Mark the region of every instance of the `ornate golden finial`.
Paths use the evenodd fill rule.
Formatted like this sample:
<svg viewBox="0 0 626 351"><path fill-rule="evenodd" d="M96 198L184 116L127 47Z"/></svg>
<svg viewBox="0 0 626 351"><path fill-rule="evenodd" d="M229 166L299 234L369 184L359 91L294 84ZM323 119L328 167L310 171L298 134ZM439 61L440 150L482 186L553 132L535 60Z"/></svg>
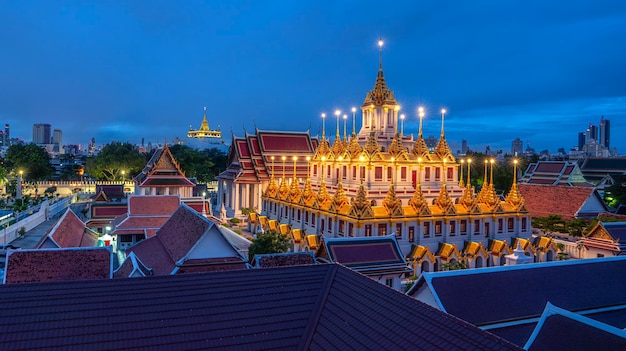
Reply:
<svg viewBox="0 0 626 351"><path fill-rule="evenodd" d="M325 122L326 114L324 113L321 114L322 122L322 140L325 140Z"/></svg>
<svg viewBox="0 0 626 351"><path fill-rule="evenodd" d="M357 109L355 108L357 107L352 107L351 112L352 110L352 133L351 133L353 137L356 136L356 117L355 117Z"/></svg>
<svg viewBox="0 0 626 351"><path fill-rule="evenodd" d="M379 70L383 71L382 70L382 50L384 42L383 42L382 38L379 38L378 42L379 50Z"/></svg>
<svg viewBox="0 0 626 351"><path fill-rule="evenodd" d="M415 192L409 201L409 205L413 207L418 214L422 212L424 208L428 207L427 201L423 195L421 188L421 184L419 182L416 186Z"/></svg>
<svg viewBox="0 0 626 351"><path fill-rule="evenodd" d="M317 198L319 204L322 204L327 201L330 200L330 196L327 188L326 181L323 177L321 182L320 189L318 193Z"/></svg>
<svg viewBox="0 0 626 351"><path fill-rule="evenodd" d="M265 195L269 197L274 198L276 195L278 191L278 186L275 179L274 172L274 161L275 157L271 155L272 165L272 170L270 180L267 188L265 192Z"/></svg>
<svg viewBox="0 0 626 351"><path fill-rule="evenodd" d="M422 132L422 123L425 113L424 108L420 106L418 109L419 120L419 124L418 137L412 151L416 156L420 157L425 159L429 157L429 150L423 137Z"/></svg>
<svg viewBox="0 0 626 351"><path fill-rule="evenodd" d="M467 160L467 166L468 170L467 175L467 180L466 184L468 188L471 188L471 176L470 178L471 166L472 160L473 159L469 158Z"/></svg>
<svg viewBox="0 0 626 351"><path fill-rule="evenodd" d="M461 164L460 169L459 183L459 187L464 187L463 171L463 167L465 163L465 161L466 160L462 159L460 161Z"/></svg>
<svg viewBox="0 0 626 351"><path fill-rule="evenodd" d="M365 145L364 145L363 149L370 157L374 155L375 154L380 152L380 146L378 143L374 134L372 131L369 135Z"/></svg>
<svg viewBox="0 0 626 351"><path fill-rule="evenodd" d="M372 105L376 106L389 105L395 105L397 104L392 91L388 88L385 81L383 72L382 67L382 48L383 42L381 38L378 43L379 45L380 51L379 68L374 88L369 92L367 94L364 102L364 106L368 106Z"/></svg>
<svg viewBox="0 0 626 351"><path fill-rule="evenodd" d="M361 146L358 144L356 136L353 135L352 139L351 137L347 148L347 150L349 154L351 159L355 159L360 155L363 150Z"/></svg>
<svg viewBox="0 0 626 351"><path fill-rule="evenodd" d="M383 206L386 210L390 216L403 216L404 214L402 207L401 201L397 198L393 182L392 182L387 193L385 198L383 200Z"/></svg>
<svg viewBox="0 0 626 351"><path fill-rule="evenodd" d="M443 109L441 110L442 118L442 124L440 140L435 148L435 153L440 159L444 159L448 158L452 161L454 159L452 155L452 153L449 147L445 138L444 129L444 119L446 111L447 110Z"/></svg>
<svg viewBox="0 0 626 351"><path fill-rule="evenodd" d="M448 193L447 188L445 182L444 182L441 187L440 192L438 196L434 201L433 204L437 205L438 206L443 210L447 210L451 205L452 207L454 203L450 197Z"/></svg>
<svg viewBox="0 0 626 351"><path fill-rule="evenodd" d="M396 134L393 139L389 147L388 152L393 155L397 158L399 158L398 156L402 155L406 155L408 152L407 148L403 145L401 138L399 134Z"/></svg>
<svg viewBox="0 0 626 351"><path fill-rule="evenodd" d="M486 197L488 192L489 192L489 188L488 169L487 169L489 161L485 158L484 161L484 172L483 183L480 191L477 196L477 201L482 203L485 202Z"/></svg>
<svg viewBox="0 0 626 351"><path fill-rule="evenodd" d="M521 208L524 204L524 200L522 196L517 187L517 166L518 160L514 158L513 164L514 162L514 174L513 183L510 191L505 200L505 201L513 206L517 209Z"/></svg>
<svg viewBox="0 0 626 351"><path fill-rule="evenodd" d="M349 213L350 216L358 218L373 218L374 216L370 201L368 200L366 191L363 183L363 179L361 179L361 183L357 191L357 195L351 202L351 207Z"/></svg>
<svg viewBox="0 0 626 351"><path fill-rule="evenodd" d="M336 191L333 197L333 202L338 210L341 207L345 204L349 203L349 200L343 187L341 179L340 179L338 183L338 186Z"/></svg>
<svg viewBox="0 0 626 351"><path fill-rule="evenodd" d="M347 114L344 114L343 117L344 124L343 129L343 141L346 146L347 144L347 116L348 118Z"/></svg>

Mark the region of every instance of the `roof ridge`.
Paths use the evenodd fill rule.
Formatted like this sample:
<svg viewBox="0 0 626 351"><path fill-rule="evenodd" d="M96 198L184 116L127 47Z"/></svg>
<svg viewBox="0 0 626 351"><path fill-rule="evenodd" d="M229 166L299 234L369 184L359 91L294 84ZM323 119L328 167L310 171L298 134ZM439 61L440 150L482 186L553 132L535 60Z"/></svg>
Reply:
<svg viewBox="0 0 626 351"><path fill-rule="evenodd" d="M313 303L318 307L310 317L303 332L303 337L300 341L298 348L300 350L309 350L313 337L313 335L316 329L329 294L334 280L339 269L337 264L329 265L329 271L326 275L326 279L324 281L324 288L320 292L319 299Z"/></svg>

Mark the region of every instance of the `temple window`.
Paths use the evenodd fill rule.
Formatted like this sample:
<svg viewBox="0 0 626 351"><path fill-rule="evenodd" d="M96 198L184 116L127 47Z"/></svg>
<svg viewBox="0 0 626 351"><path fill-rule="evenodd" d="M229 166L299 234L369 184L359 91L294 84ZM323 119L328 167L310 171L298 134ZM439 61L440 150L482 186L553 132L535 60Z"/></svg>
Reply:
<svg viewBox="0 0 626 351"><path fill-rule="evenodd" d="M465 219L460 221L460 234L462 235L466 235L467 233L467 219L466 221Z"/></svg>
<svg viewBox="0 0 626 351"><path fill-rule="evenodd" d="M436 167L435 170L435 179L436 181L440 180L441 176L441 169L440 167Z"/></svg>
<svg viewBox="0 0 626 351"><path fill-rule="evenodd" d="M431 177L430 175L431 173L431 168L429 167L425 167L424 172L424 177L425 181L430 181Z"/></svg>
<svg viewBox="0 0 626 351"><path fill-rule="evenodd" d="M474 227L473 234L479 234L480 230L480 220L476 219L478 220L474 220Z"/></svg>
<svg viewBox="0 0 626 351"><path fill-rule="evenodd" d="M430 222L424 222L424 238L429 238L430 236Z"/></svg>
<svg viewBox="0 0 626 351"><path fill-rule="evenodd" d="M361 179L365 179L366 175L365 168L364 166L360 166L360 175Z"/></svg>
<svg viewBox="0 0 626 351"><path fill-rule="evenodd" d="M414 242L415 236L415 227L413 226L409 226L408 231L409 242Z"/></svg>
<svg viewBox="0 0 626 351"><path fill-rule="evenodd" d="M392 167L387 167L387 179L388 181L392 180L393 174L392 175L393 171L392 173Z"/></svg>
<svg viewBox="0 0 626 351"><path fill-rule="evenodd" d="M375 180L380 181L382 181L382 174L383 172L382 167L375 167Z"/></svg>
<svg viewBox="0 0 626 351"><path fill-rule="evenodd" d="M331 175L331 167L329 164L327 167L327 177L330 177Z"/></svg>
<svg viewBox="0 0 626 351"><path fill-rule="evenodd" d="M514 229L514 219L512 218L508 218L507 221L507 230L508 232L512 232Z"/></svg>
<svg viewBox="0 0 626 351"><path fill-rule="evenodd" d="M442 221L436 221L435 224L435 236L441 236L442 234Z"/></svg>
<svg viewBox="0 0 626 351"><path fill-rule="evenodd" d="M490 235L490 224L489 222L485 222L484 225L484 231L485 237L489 237Z"/></svg>
<svg viewBox="0 0 626 351"><path fill-rule="evenodd" d="M452 167L448 167L447 170L447 179L448 181L452 181L453 180L453 176L454 170Z"/></svg>
<svg viewBox="0 0 626 351"><path fill-rule="evenodd" d="M355 236L354 235L354 224L350 222L348 224L348 235L351 237Z"/></svg>
<svg viewBox="0 0 626 351"><path fill-rule="evenodd" d="M320 231L323 233L325 230L325 219L321 218L321 226Z"/></svg>
<svg viewBox="0 0 626 351"><path fill-rule="evenodd" d="M330 233L332 233L332 218L329 218L328 220L327 231Z"/></svg>
<svg viewBox="0 0 626 351"><path fill-rule="evenodd" d="M504 219L500 218L498 220L498 233L502 233L503 231L503 220Z"/></svg>
<svg viewBox="0 0 626 351"><path fill-rule="evenodd" d="M353 166L352 169L352 176L353 180L356 180L357 176L357 170L356 166Z"/></svg>
<svg viewBox="0 0 626 351"><path fill-rule="evenodd" d="M336 170L336 174L335 179L339 179L340 177L340 170L338 167Z"/></svg>
<svg viewBox="0 0 626 351"><path fill-rule="evenodd" d="M396 230L395 234L396 238L401 239L402 237L402 224L400 223L396 223Z"/></svg>
<svg viewBox="0 0 626 351"><path fill-rule="evenodd" d="M450 236L455 236L456 234L456 221L452 220L449 224Z"/></svg>
<svg viewBox="0 0 626 351"><path fill-rule="evenodd" d="M307 211L305 211L305 225L308 225L309 221L309 212Z"/></svg>
<svg viewBox="0 0 626 351"><path fill-rule="evenodd" d="M311 215L311 226L314 227L316 226L316 216L313 212Z"/></svg>
<svg viewBox="0 0 626 351"><path fill-rule="evenodd" d="M342 178L345 180L347 176L347 166L344 165L343 168Z"/></svg>
<svg viewBox="0 0 626 351"><path fill-rule="evenodd" d="M317 176L318 171L317 166L318 165L313 165L313 176Z"/></svg>
<svg viewBox="0 0 626 351"><path fill-rule="evenodd" d="M527 218L525 217L523 218L522 219L522 231L526 231L527 227Z"/></svg>
<svg viewBox="0 0 626 351"><path fill-rule="evenodd" d="M338 230L341 235L345 234L344 233L344 227L345 223L344 220L339 220L338 223L339 226Z"/></svg>
<svg viewBox="0 0 626 351"><path fill-rule="evenodd" d="M367 224L366 226L365 224L365 235L366 237L370 237L372 234L372 226L371 224Z"/></svg>
<svg viewBox="0 0 626 351"><path fill-rule="evenodd" d="M297 211L297 221L300 222L301 220L301 211L299 208Z"/></svg>
<svg viewBox="0 0 626 351"><path fill-rule="evenodd" d="M387 224L385 223L379 223L378 226L378 234L379 236L383 236L387 235Z"/></svg>
<svg viewBox="0 0 626 351"><path fill-rule="evenodd" d="M401 167L401 179L402 181L406 181L407 175L407 168L405 167Z"/></svg>

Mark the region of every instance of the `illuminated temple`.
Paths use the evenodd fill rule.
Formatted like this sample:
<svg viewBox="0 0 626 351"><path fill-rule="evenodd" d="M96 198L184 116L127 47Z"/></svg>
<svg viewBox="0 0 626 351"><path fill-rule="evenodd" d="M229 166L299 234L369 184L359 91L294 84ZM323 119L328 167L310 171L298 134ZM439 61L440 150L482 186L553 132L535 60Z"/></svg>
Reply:
<svg viewBox="0 0 626 351"><path fill-rule="evenodd" d="M204 115L203 120L199 129L195 131L191 126L187 134L189 138L203 139L207 138L212 139L221 139L222 134L220 129L214 130L210 129L206 115L206 107L204 107Z"/></svg>
<svg viewBox="0 0 626 351"><path fill-rule="evenodd" d="M274 229L292 236L295 250L317 249L325 238L394 236L407 260L416 272L438 270L441 264L462 261L470 268L505 264L505 258L518 244L526 249L528 255L538 255L530 241L531 227L528 212L514 182L508 196L503 200L496 194L491 176L494 163L485 165L485 186L476 194L470 183L470 162L458 163L446 142L444 126L445 109L441 111L441 135L434 150L429 150L422 134L422 120L426 111L419 109L420 124L417 139L403 135L403 118L399 118L400 106L385 81L381 58L374 88L368 92L361 107L361 128L357 133L353 113L352 132L347 136L344 117L343 138L340 134L340 112L336 111L337 125L334 140L327 139L324 125L321 140L308 160L306 175L302 176L301 159L294 161L293 174L289 170L290 154L286 153L287 165L277 157L273 159L280 164L279 170L272 166L268 166L269 180L262 193L262 210L258 218L259 225L265 229Z"/></svg>

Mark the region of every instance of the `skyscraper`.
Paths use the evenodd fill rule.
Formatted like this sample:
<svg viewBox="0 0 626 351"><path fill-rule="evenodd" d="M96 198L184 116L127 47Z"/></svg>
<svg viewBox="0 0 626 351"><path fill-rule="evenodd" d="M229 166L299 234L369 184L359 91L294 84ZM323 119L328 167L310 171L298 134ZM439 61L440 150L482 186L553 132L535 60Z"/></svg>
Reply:
<svg viewBox="0 0 626 351"><path fill-rule="evenodd" d="M462 141L461 152L463 154L467 154L467 153L469 150L468 143L467 145L467 140L463 139Z"/></svg>
<svg viewBox="0 0 626 351"><path fill-rule="evenodd" d="M586 142L586 133L584 132L579 132L578 135L578 150L582 150Z"/></svg>
<svg viewBox="0 0 626 351"><path fill-rule="evenodd" d="M51 125L49 124L34 124L33 127L33 143L36 144L50 144L51 142Z"/></svg>
<svg viewBox="0 0 626 351"><path fill-rule="evenodd" d="M52 143L55 144L55 148L54 146L55 151L60 152L62 153L63 149L62 138L62 130L60 129L54 129L53 134Z"/></svg>
<svg viewBox="0 0 626 351"><path fill-rule="evenodd" d="M512 141L511 152L512 155L515 156L521 155L523 152L523 148L524 144L522 140L519 137Z"/></svg>
<svg viewBox="0 0 626 351"><path fill-rule="evenodd" d="M590 123L586 131L586 143L592 142L591 141L592 139L596 141L598 141L598 127Z"/></svg>
<svg viewBox="0 0 626 351"><path fill-rule="evenodd" d="M603 115L600 122L599 131L599 138L598 143L608 149L610 148L610 120L605 120Z"/></svg>

